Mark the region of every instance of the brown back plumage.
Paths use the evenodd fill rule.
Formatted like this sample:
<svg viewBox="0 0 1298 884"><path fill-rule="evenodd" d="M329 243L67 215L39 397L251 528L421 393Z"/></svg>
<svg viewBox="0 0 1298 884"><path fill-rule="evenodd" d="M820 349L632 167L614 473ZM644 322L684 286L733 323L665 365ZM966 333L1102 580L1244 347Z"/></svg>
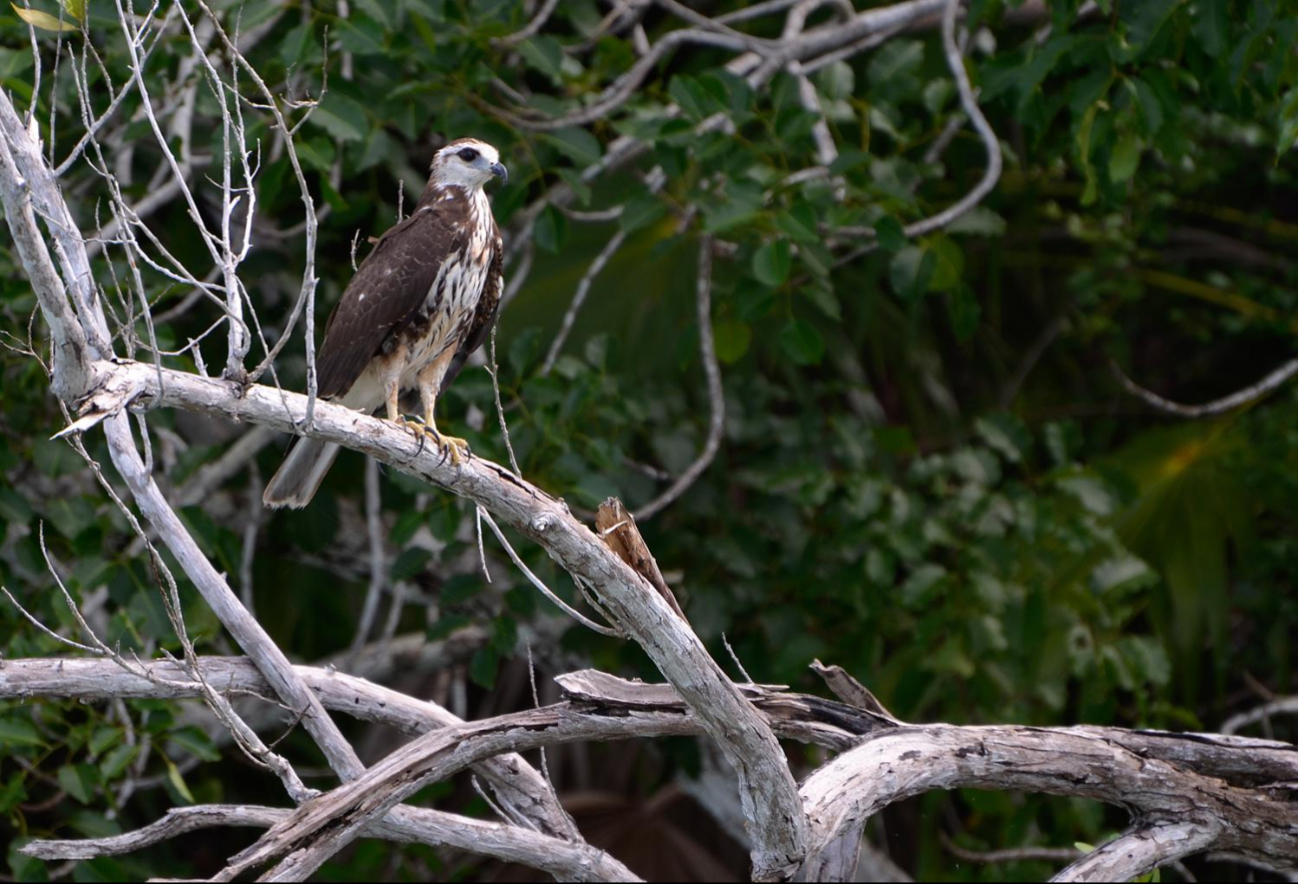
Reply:
<svg viewBox="0 0 1298 884"><path fill-rule="evenodd" d="M370 363L405 325L415 319L444 261L467 250L470 235L468 199L456 188L426 192L415 212L385 233L359 267L330 316L318 357L320 395L327 398L345 395ZM494 219L488 216L493 232L491 239L495 251L486 285L468 336L457 344L456 369L483 340L498 307L502 256ZM443 389L455 375L448 371Z"/></svg>

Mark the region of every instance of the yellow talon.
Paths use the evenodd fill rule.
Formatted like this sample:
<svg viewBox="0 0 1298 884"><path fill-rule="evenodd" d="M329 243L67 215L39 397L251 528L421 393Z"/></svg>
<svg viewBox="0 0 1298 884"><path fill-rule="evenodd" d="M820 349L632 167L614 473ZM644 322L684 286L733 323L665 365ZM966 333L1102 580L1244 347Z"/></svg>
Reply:
<svg viewBox="0 0 1298 884"><path fill-rule="evenodd" d="M389 419L402 428L408 429L422 441L430 438L451 462L455 466L459 466L471 453L469 443L465 439L441 435L433 421L399 415Z"/></svg>
<svg viewBox="0 0 1298 884"><path fill-rule="evenodd" d="M469 442L461 438L441 435L434 427L430 432L446 452L453 466L459 466L470 454Z"/></svg>

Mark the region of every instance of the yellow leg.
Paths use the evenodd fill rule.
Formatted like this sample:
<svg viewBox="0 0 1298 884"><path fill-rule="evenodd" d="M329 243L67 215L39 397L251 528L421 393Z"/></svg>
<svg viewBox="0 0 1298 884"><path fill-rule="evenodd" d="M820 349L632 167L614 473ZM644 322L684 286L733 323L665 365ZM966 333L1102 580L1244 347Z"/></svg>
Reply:
<svg viewBox="0 0 1298 884"><path fill-rule="evenodd" d="M399 378L395 378L388 382L386 392L386 402L387 418L389 421L403 423L399 411Z"/></svg>
<svg viewBox="0 0 1298 884"><path fill-rule="evenodd" d="M442 435L436 428L435 417L435 407L438 393L447 368L455 352L449 349L419 374L418 381L424 413L424 430L441 447L453 464L458 466L470 453L468 442L464 439Z"/></svg>

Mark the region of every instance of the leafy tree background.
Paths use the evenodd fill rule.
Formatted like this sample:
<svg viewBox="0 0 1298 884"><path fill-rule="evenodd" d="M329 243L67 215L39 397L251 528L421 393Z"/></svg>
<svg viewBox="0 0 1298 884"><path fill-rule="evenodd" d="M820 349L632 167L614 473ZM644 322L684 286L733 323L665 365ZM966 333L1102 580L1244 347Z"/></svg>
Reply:
<svg viewBox="0 0 1298 884"><path fill-rule="evenodd" d="M421 190L431 152L447 138L473 134L497 144L512 176L492 199L508 241L527 206L560 183L575 190L574 210L623 208L617 219L592 222L548 206L531 229L535 263L499 322L500 381L514 448L525 476L585 511L613 493L635 506L654 498L703 448L709 418L693 302L699 235L732 244L714 263L713 322L727 400L721 454L685 496L641 527L700 635L722 661L724 632L754 680L820 690L807 667L814 658L846 667L902 719L1214 729L1231 713L1295 689L1291 648L1298 635L1298 426L1293 387L1214 420L1164 417L1121 390L1109 362L1176 401L1206 401L1252 383L1292 355L1298 299L1298 185L1292 145L1298 132L1298 9L1290 2L1107 0L1078 18L1078 4L971 3L970 71L1007 161L994 195L947 230L908 241L899 228L956 200L983 174L985 150L966 126L936 161L924 156L960 109L935 27L912 29L813 78L840 153L826 177L790 184L787 175L817 164L813 124L787 74L756 92L722 68L733 54L692 46L667 56L622 107L590 125L533 133L500 114L515 90L555 117L577 108L635 62L631 36L607 35L582 48L608 9L592 0L561 3L539 34L511 48L499 42L529 20L521 2L357 1L344 4L215 3L244 34L262 32L248 56L277 93L322 98L297 144L321 206L319 324L351 275L352 238L380 235ZM47 623L73 626L39 547L42 524L52 567L125 651L178 650L151 569L77 453L50 436L65 424L39 362L23 352L36 303L8 242L0 247L0 326L11 334L0 360L0 581ZM283 803L279 788L171 703L130 701L122 705L0 705L0 795L10 875L34 881L60 871L14 852L27 837L97 835L142 826L175 804L204 801ZM478 716L529 705L528 645L543 675L588 664L653 680L654 669L635 647L570 627L514 575L488 538L493 582L481 574L472 506L391 472L381 482L391 580L406 593L393 619L400 636L457 637L435 670L388 665L384 676ZM308 511L262 515L251 576L257 616L296 660L321 660L349 649L369 579L361 457L345 454ZM705 761L695 740L553 751L557 783L591 837L645 875L743 874L745 856L677 790ZM941 838L975 849L1102 841L1122 820L1097 804L1008 793L937 793L890 809L868 834L910 872L930 879L1043 878L1052 867L1032 862L983 867L953 860ZM244 270L269 333L281 327L302 276L301 207L286 158L263 126L256 247ZM36 119L62 158L82 132L71 78L56 80L57 127L48 129L54 57L93 42L116 89L130 74L114 7L91 0L87 34L36 32L46 76ZM240 574L248 513L283 449L278 442L183 515L222 569ZM208 875L245 842L221 829L126 857L76 864L74 879ZM325 870L335 879L504 875L471 859L364 843ZM173 488L222 454L243 430L182 414L155 414L155 450ZM483 456L505 461L487 371L471 368L445 398L441 420ZM29 30L10 11L0 16L0 81L24 103L33 95ZM143 197L160 158L130 96L108 130L132 150L129 197ZM553 371L540 366L583 274L619 228L627 237L599 276ZM198 89L192 141L196 177L219 174L220 116L210 91ZM8 658L56 653L59 646L0 604L0 647ZM192 47L175 31L160 42L148 65L149 91L161 96ZM580 177L621 133L649 142L646 157L586 184ZM68 174L64 189L88 231L104 184L84 163ZM202 602L186 588L186 620L203 653L233 652ZM175 254L202 262L179 200L156 216ZM176 350L215 319L198 308L157 326L159 347ZM433 790L439 805L489 816L466 781ZM530 567L569 598L574 588L538 549L518 545ZM306 387L300 337L277 365L286 388ZM144 268L157 316L188 294ZM377 758L393 737L348 723L364 758ZM654 8L643 19L651 41L682 23ZM735 131L696 135L696 124L725 110ZM755 21L752 32L777 38L781 16ZM209 367L222 361L221 333L204 342ZM309 740L291 734L286 752L313 759ZM720 0L695 5L711 17L743 4ZM667 174L658 194L642 178L654 164ZM127 745L124 717L154 748Z"/></svg>

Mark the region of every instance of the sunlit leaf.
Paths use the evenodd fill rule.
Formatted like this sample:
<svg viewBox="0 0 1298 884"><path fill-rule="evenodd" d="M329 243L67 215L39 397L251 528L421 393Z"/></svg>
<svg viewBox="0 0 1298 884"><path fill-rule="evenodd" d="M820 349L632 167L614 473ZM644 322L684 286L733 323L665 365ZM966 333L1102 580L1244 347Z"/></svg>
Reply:
<svg viewBox="0 0 1298 884"><path fill-rule="evenodd" d="M22 7L15 3L11 3L12 8L22 20L32 26L42 30L56 32L73 32L81 30L74 21L62 20L57 17L46 12Z"/></svg>

